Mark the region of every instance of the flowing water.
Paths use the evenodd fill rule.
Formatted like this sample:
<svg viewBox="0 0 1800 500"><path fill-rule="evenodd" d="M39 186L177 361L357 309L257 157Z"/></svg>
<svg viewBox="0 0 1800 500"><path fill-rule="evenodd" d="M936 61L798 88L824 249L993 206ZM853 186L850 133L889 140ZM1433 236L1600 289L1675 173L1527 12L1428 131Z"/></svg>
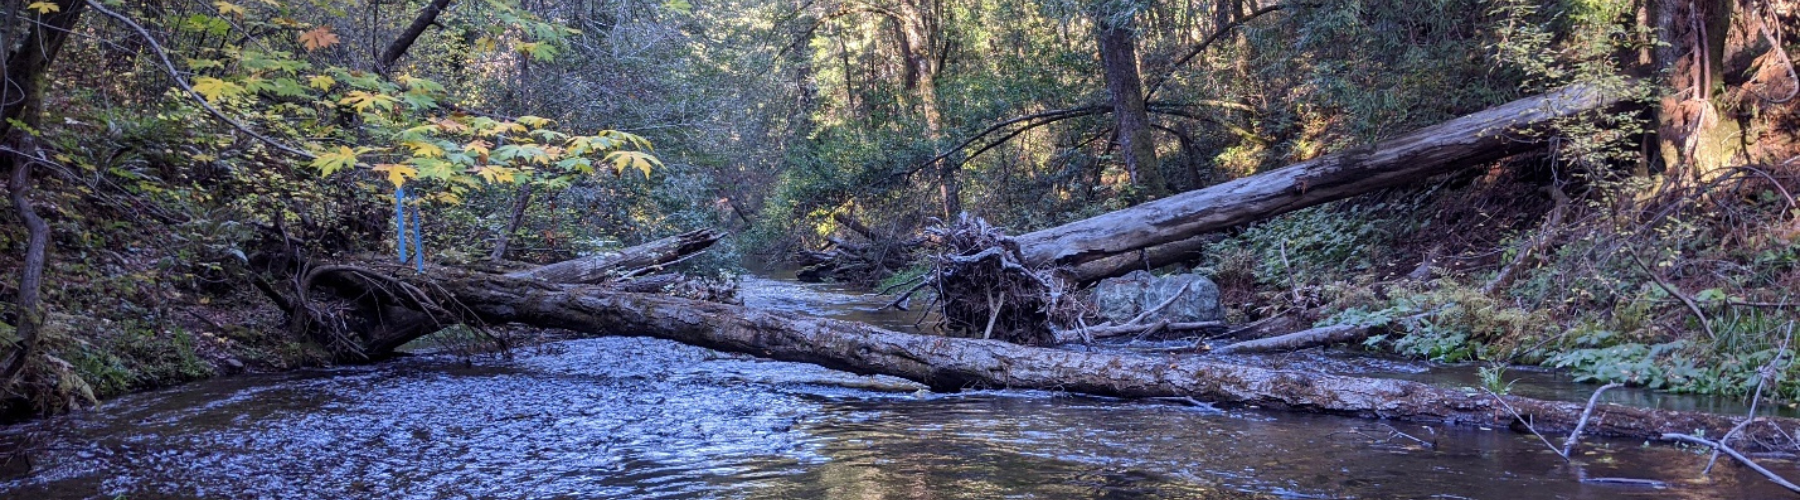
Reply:
<svg viewBox="0 0 1800 500"><path fill-rule="evenodd" d="M1590 439L1578 465L1566 465L1533 436L1500 429L1451 428L1238 408L1225 410L1041 392L1005 391L931 394L904 380L851 375L802 364L763 361L650 339L606 338L567 341L519 351L513 359L422 356L379 365L220 379L111 400L98 410L1 430L32 434L46 449L34 455L36 472L0 482L0 498L37 499L85 498L452 499L479 498L930 498L1415 498L1419 499L1790 498L1790 494L1731 464L1700 477L1706 455L1663 445ZM894 327L910 326L916 315L865 312L883 301L826 287L751 277L743 293L749 306L831 315ZM1445 384L1470 384L1468 370L1397 361L1311 355L1249 359L1264 364L1302 364L1309 369L1392 375ZM1590 389L1529 372L1519 392L1583 400ZM1736 411L1733 405L1696 398L1668 398L1621 390L1614 398L1627 403ZM1654 479L1660 485L1619 485L1601 478ZM1800 477L1793 463L1771 461L1773 470Z"/></svg>

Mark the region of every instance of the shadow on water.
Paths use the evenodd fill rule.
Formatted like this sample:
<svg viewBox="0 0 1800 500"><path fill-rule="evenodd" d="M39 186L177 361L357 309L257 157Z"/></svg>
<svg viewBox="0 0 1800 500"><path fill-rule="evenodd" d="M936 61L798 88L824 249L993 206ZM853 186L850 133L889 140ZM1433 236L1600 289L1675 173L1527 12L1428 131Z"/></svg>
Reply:
<svg viewBox="0 0 1800 500"><path fill-rule="evenodd" d="M1723 467L1707 479L1697 475L1707 456L1683 449L1592 439L1580 471L1565 465L1531 436L1512 433L1243 409L1227 412L1043 392L1004 391L932 394L905 380L851 375L802 364L764 361L648 339L608 338L561 342L527 350L512 360L423 357L375 366L224 379L121 398L91 412L4 430L43 433L48 444L34 475L0 484L0 498L402 498L435 499L490 498L1176 498L1209 499L1312 498L1645 498L1786 498L1786 493L1735 467ZM750 281L745 302L852 316L869 298L776 281ZM1666 480L1666 488L1626 487L1581 482L1583 476ZM1773 463L1780 472L1800 476L1793 464Z"/></svg>

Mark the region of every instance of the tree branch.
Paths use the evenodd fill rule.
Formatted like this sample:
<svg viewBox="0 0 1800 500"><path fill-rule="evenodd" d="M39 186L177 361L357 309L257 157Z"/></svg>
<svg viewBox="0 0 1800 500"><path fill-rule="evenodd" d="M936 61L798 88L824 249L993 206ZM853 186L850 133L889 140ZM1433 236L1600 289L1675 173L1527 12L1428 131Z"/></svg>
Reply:
<svg viewBox="0 0 1800 500"><path fill-rule="evenodd" d="M1292 3L1266 6L1249 13L1220 27L1194 48L1167 68L1163 75L1147 87L1144 97L1147 101L1169 80L1173 77L1173 72L1187 63L1208 49L1211 45L1236 28L1267 13L1293 7L1315 7L1319 4L1307 3Z"/></svg>
<svg viewBox="0 0 1800 500"><path fill-rule="evenodd" d="M421 10L409 26L394 40L385 49L377 62L377 71L385 75L390 71L399 58L403 56L416 41L419 36L434 23L439 16L454 0L433 0L425 8Z"/></svg>

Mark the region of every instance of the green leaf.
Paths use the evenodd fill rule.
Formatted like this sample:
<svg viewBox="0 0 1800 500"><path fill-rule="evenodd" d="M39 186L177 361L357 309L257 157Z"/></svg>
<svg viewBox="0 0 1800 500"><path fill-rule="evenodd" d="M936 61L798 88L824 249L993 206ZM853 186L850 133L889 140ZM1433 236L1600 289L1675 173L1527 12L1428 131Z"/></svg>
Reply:
<svg viewBox="0 0 1800 500"><path fill-rule="evenodd" d="M205 97L207 101L216 103L223 98L235 97L244 93L246 89L240 85L215 78L202 76L194 79L192 85L193 90Z"/></svg>
<svg viewBox="0 0 1800 500"><path fill-rule="evenodd" d="M405 162L416 168L418 177L424 179L449 180L464 174L463 170L451 162L436 158L414 157Z"/></svg>
<svg viewBox="0 0 1800 500"><path fill-rule="evenodd" d="M270 92L278 96L283 97L295 98L308 96L312 94L312 90L306 86L299 83L296 79L283 77L272 80L268 86Z"/></svg>
<svg viewBox="0 0 1800 500"><path fill-rule="evenodd" d="M328 176L340 170L354 167L357 161L358 151L346 146L340 146L335 150L319 153L311 163L313 167L319 169L323 175Z"/></svg>
<svg viewBox="0 0 1800 500"><path fill-rule="evenodd" d="M402 95L401 99L411 110L420 111L430 109L434 109L438 107L437 100L427 95L419 93L408 92Z"/></svg>
<svg viewBox="0 0 1800 500"><path fill-rule="evenodd" d="M593 166L593 162L589 159L584 157L574 157L559 161L555 166L566 171L573 171L584 174L592 174L596 171Z"/></svg>
<svg viewBox="0 0 1800 500"><path fill-rule="evenodd" d="M548 153L543 146L532 144L508 144L494 149L490 156L493 161L507 162L511 163L520 160L542 163L547 163L549 159Z"/></svg>

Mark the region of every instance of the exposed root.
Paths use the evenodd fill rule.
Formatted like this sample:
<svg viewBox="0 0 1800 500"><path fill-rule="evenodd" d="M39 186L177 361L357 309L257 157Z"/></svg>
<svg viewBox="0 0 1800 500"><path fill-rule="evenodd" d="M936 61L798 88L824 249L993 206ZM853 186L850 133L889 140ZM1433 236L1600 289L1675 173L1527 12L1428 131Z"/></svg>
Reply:
<svg viewBox="0 0 1800 500"><path fill-rule="evenodd" d="M938 292L938 304L947 329L952 335L991 338L1027 345L1047 345L1058 343L1053 324L1074 324L1086 307L1068 295L1068 285L1049 271L1025 267L1017 242L981 219L963 214L956 222L926 229L927 236L939 244L939 253L930 258L935 268L926 282Z"/></svg>

